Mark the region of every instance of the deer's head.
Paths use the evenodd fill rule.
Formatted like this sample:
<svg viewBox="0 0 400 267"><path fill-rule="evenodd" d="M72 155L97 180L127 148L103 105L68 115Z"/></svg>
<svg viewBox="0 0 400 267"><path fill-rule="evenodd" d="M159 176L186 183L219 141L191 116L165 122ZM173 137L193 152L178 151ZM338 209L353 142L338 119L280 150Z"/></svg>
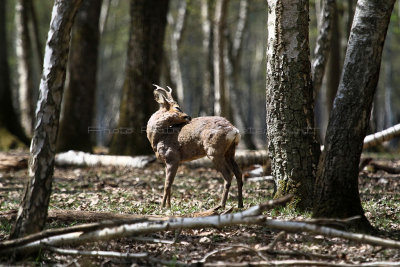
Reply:
<svg viewBox="0 0 400 267"><path fill-rule="evenodd" d="M178 103L173 99L172 94L172 89L167 86L168 90L165 89L157 85L153 84L156 88L153 92L155 99L160 105L160 110L163 114L164 119L168 122L169 126L190 122L191 121L191 117L182 111L182 110Z"/></svg>

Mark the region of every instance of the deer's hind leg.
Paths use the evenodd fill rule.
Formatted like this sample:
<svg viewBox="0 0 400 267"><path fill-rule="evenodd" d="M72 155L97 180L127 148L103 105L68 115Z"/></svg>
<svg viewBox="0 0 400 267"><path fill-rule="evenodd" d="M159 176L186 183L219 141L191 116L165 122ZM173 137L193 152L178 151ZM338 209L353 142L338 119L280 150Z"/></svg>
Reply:
<svg viewBox="0 0 400 267"><path fill-rule="evenodd" d="M166 173L164 189L164 193L161 207L165 207L170 208L171 206L171 189L179 164L179 162L172 161L174 162L168 162L166 163L165 172Z"/></svg>
<svg viewBox="0 0 400 267"><path fill-rule="evenodd" d="M242 173L240 169L235 160L235 154L236 144L233 143L229 148L226 153L225 155L225 159L230 169L234 174L237 182L238 190L238 206L239 208L243 208L243 201L242 190L243 186Z"/></svg>
<svg viewBox="0 0 400 267"><path fill-rule="evenodd" d="M228 165L224 157L222 155L221 157L213 156L214 157L210 157L214 165L215 169L221 173L224 179L224 187L221 199L221 206L224 210L226 203L230 187L231 186L232 174Z"/></svg>

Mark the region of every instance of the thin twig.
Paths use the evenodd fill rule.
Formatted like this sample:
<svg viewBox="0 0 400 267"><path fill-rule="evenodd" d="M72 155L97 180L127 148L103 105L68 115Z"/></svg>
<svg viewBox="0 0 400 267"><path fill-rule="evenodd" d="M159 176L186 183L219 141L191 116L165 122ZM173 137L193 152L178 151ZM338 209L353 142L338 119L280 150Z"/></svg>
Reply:
<svg viewBox="0 0 400 267"><path fill-rule="evenodd" d="M278 242L284 239L285 237L286 239L286 232L284 231L280 231L276 236L272 242L268 245L266 250L269 251L275 250L274 249Z"/></svg>
<svg viewBox="0 0 400 267"><path fill-rule="evenodd" d="M166 240L154 238L146 237L132 237L133 240L138 241L149 242L165 244L172 244L176 243L175 240Z"/></svg>
<svg viewBox="0 0 400 267"><path fill-rule="evenodd" d="M141 253L126 253L110 251L88 251L84 250L68 249L64 249L51 246L44 246L44 248L48 250L59 254L68 255L92 256L112 257L117 258L136 258L134 259L142 258L146 258L149 256L147 252Z"/></svg>

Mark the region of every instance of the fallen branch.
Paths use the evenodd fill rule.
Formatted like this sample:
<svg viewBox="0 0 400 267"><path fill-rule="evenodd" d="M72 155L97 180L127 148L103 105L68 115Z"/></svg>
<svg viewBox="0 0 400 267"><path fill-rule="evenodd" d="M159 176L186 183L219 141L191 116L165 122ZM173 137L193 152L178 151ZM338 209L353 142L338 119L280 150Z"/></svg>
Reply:
<svg viewBox="0 0 400 267"><path fill-rule="evenodd" d="M189 266L189 265L178 261L172 260L174 261L169 261L158 259L154 257L149 256L148 252L138 253L125 253L109 251L87 251L71 249L63 249L50 246L45 246L44 248L55 253L66 255L92 256L97 256L117 258L134 259L140 259L149 261L155 263L171 266Z"/></svg>
<svg viewBox="0 0 400 267"><path fill-rule="evenodd" d="M400 172L400 167L393 167L380 164L373 161L369 162L369 165L373 166L375 170L381 170L386 172L390 174L399 174Z"/></svg>
<svg viewBox="0 0 400 267"><path fill-rule="evenodd" d="M311 224L306 222L295 222L291 221L271 220L265 220L264 225L272 229L283 230L289 232L307 232L318 235L322 235L326 236L343 238L345 239L377 246L381 246L391 248L400 248L400 241L385 239L369 235L363 234L346 232L346 231L337 230L333 228Z"/></svg>
<svg viewBox="0 0 400 267"><path fill-rule="evenodd" d="M52 236L33 241L19 246L7 247L4 241L0 243L3 249L0 250L0 254L5 254L14 251L22 251L37 250L49 245L53 246L73 244L75 245L95 241L115 239L123 237L135 236L169 230L194 229L210 227L218 228L241 224L258 224L266 226L272 229L283 230L287 232L308 232L313 234L322 235L333 237L338 237L358 242L373 245L400 249L400 242L362 234L353 233L342 231L327 227L312 224L305 222L299 222L275 220L270 220L260 214L265 210L269 208L286 202L290 200L290 196L259 205L250 208L244 211L236 213L216 216L192 218L175 218L164 221L154 221L148 220L123 224L115 226L108 226L103 228L90 231L80 229L73 232Z"/></svg>
<svg viewBox="0 0 400 267"><path fill-rule="evenodd" d="M138 156L134 157L128 156L99 155L86 153L79 151L71 151L73 150L67 152L58 154L56 155L55 160L56 165L61 166L67 166L71 165L78 166L118 166L136 168L144 168L148 164L155 161L155 156Z"/></svg>
<svg viewBox="0 0 400 267"><path fill-rule="evenodd" d="M46 249L53 252L60 254L67 255L71 255L92 256L101 256L105 257L124 258L136 258L134 259L142 258L146 258L149 256L148 253L125 253L109 251L86 251L71 249L63 249L50 246L45 246Z"/></svg>
<svg viewBox="0 0 400 267"><path fill-rule="evenodd" d="M364 142L363 149L368 148L390 140L397 136L400 136L400 124L398 124L379 132L367 136L364 138Z"/></svg>
<svg viewBox="0 0 400 267"><path fill-rule="evenodd" d="M193 228L216 227L220 227L239 224L257 224L264 220L264 217L258 216L265 210L272 207L286 203L291 199L291 195L282 198L270 201L266 203L252 207L247 210L238 213L214 216L193 218L174 218L166 221L154 220L149 220L145 218L139 218L129 221L124 220L90 224L78 226L43 231L39 233L19 239L0 242L0 254L8 253L11 250L35 250L43 247L43 244L54 246L65 244L80 244L91 241L106 240L129 236L134 236L157 232L165 230L176 230Z"/></svg>
<svg viewBox="0 0 400 267"><path fill-rule="evenodd" d="M78 210L49 210L47 220L50 221L54 221L66 223L79 221L80 222L98 222L106 220L127 220L148 218L157 219L169 219L169 217L161 216L147 216L131 214L120 214L108 212L81 211ZM15 220L17 214L17 210L13 210L9 211L0 213L0 221L11 221Z"/></svg>
<svg viewBox="0 0 400 267"><path fill-rule="evenodd" d="M320 261L304 260L277 260L273 261L269 261L249 262L240 262L242 263L234 262L224 262L210 263L206 263L202 266L209 267L220 267L225 266L240 267L245 266L243 267L252 266L321 266L344 267L371 267L394 266L400 266L400 262L378 262L358 263L354 264L344 263L337 263Z"/></svg>
<svg viewBox="0 0 400 267"><path fill-rule="evenodd" d="M269 158L266 150L237 150L235 156L235 160L239 166L248 166L256 164L262 164L260 165L266 164L266 163L271 160ZM211 160L206 157L192 161L183 163L187 166L195 168L200 167L212 167L213 165L211 161Z"/></svg>

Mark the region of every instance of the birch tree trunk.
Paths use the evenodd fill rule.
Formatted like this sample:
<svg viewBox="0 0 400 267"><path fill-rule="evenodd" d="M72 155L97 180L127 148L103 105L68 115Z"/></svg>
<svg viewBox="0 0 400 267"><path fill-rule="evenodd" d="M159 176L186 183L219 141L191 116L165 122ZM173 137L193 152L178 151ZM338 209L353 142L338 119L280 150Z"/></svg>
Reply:
<svg viewBox="0 0 400 267"><path fill-rule="evenodd" d="M214 111L215 115L220 116L229 117L229 109L227 101L227 94L225 85L226 81L225 73L224 58L225 45L224 40L224 33L226 26L226 19L228 0L217 0L215 5L214 26L213 54L214 54L213 62L214 68L214 95L215 99L214 106Z"/></svg>
<svg viewBox="0 0 400 267"><path fill-rule="evenodd" d="M160 78L163 54L163 46L169 0L131 0L131 6L130 37L128 45L128 55L126 65L126 73L121 102L118 126L119 132L114 134L110 149L111 154L133 155L142 154L154 154L143 129L147 124L148 118L157 110L157 104L154 100L153 91L154 88L152 84L157 84Z"/></svg>
<svg viewBox="0 0 400 267"><path fill-rule="evenodd" d="M325 0L321 3L323 4L321 15L318 19L319 23L319 33L317 38L316 45L314 53L314 58L312 64L312 74L314 90L314 96L317 96L320 90L322 83L325 71L326 63L327 63L331 47L332 31L332 26L334 18L336 11L336 0Z"/></svg>
<svg viewBox="0 0 400 267"><path fill-rule="evenodd" d="M362 207L358 190L358 167L364 139L368 126L372 103L378 80L383 46L391 14L395 0L382 1L368 0L360 0L357 5L349 41L339 88L334 103L325 141L325 149L319 163L319 171L316 182L313 216L318 217L345 218L358 215L362 217L355 226L362 230L370 230L371 226L366 218Z"/></svg>
<svg viewBox="0 0 400 267"><path fill-rule="evenodd" d="M18 0L16 3L15 21L16 25L16 47L17 63L19 91L19 104L21 123L25 133L28 136L32 136L32 130L34 109L33 104L33 93L34 89L33 80L32 57L31 40L28 27L29 21L29 7L28 2L31 0Z"/></svg>
<svg viewBox="0 0 400 267"><path fill-rule="evenodd" d="M295 196L291 203L292 206L301 209L311 208L313 200L313 189L320 148L317 142L314 128L313 91L311 79L311 72L310 55L308 39L309 17L309 2L305 0L268 0L269 13L268 18L267 76L266 101L267 135L269 156L272 162L272 172L277 188L274 199L291 193Z"/></svg>
<svg viewBox="0 0 400 267"><path fill-rule="evenodd" d="M205 59L205 63L203 77L203 91L201 107L200 106L201 113L204 113L204 115L214 115L213 101L214 97L212 87L213 89L213 77L214 69L212 60L213 50L213 30L212 32L213 24L211 18L211 14L209 0L201 0L201 20L203 37L202 48L203 52L203 56Z"/></svg>
<svg viewBox="0 0 400 267"><path fill-rule="evenodd" d="M171 53L171 61L170 59L171 67L171 77L176 88L178 103L184 106L185 104L184 95L185 97L184 91L183 80L182 75L179 58L179 49L183 34L185 29L186 23L187 9L187 5L186 0L181 0L178 9L178 13L175 20L173 18L171 13L168 14L168 22L173 28L170 39Z"/></svg>
<svg viewBox="0 0 400 267"><path fill-rule="evenodd" d="M76 21L72 31L71 51L68 64L69 76L69 82L66 88L57 143L57 151L62 151L75 150L88 152L92 152L92 141L88 129L92 125L93 119L95 97L96 89L97 65L99 38L99 19L102 2L101 0L85 0L82 5L77 14Z"/></svg>
<svg viewBox="0 0 400 267"><path fill-rule="evenodd" d="M46 48L45 52L43 73L40 85L40 89L36 115L35 128L30 150L29 171L29 180L25 188L23 199L18 212L17 218L10 237L15 238L22 237L42 230L46 220L48 207L51 191L52 179L54 167L55 148L63 89L66 74L65 72L68 56L71 28L74 17L82 0L56 0L54 4Z"/></svg>
<svg viewBox="0 0 400 267"><path fill-rule="evenodd" d="M16 113L12 104L10 77L7 48L6 13L6 5L7 1L0 1L0 141L0 150L6 150L18 146L19 140L28 145L29 141L25 135L20 124Z"/></svg>

